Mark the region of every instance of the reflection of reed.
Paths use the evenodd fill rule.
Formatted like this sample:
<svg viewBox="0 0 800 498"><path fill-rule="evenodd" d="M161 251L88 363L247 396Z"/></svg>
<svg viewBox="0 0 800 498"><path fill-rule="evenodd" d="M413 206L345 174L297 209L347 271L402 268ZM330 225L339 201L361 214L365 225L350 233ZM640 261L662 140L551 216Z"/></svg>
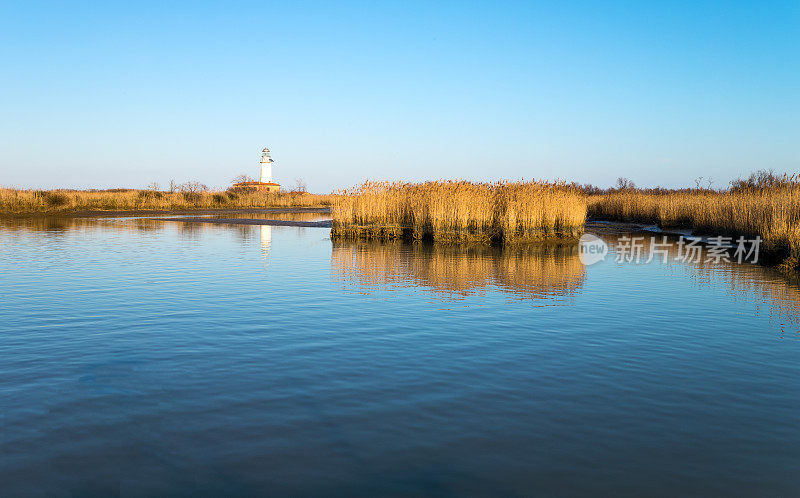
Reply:
<svg viewBox="0 0 800 498"><path fill-rule="evenodd" d="M573 245L539 245L527 247L507 247L503 248L482 246L469 247L432 244L411 244L399 242L375 243L360 241L336 240L333 245L332 269L336 279L363 287L377 289L395 285L419 285L451 297L460 297L484 292L491 286L522 298L531 299L570 295L582 287L585 271L577 256L577 247Z"/></svg>
<svg viewBox="0 0 800 498"><path fill-rule="evenodd" d="M800 333L800 287L787 282L783 275L773 274L767 274L763 268L753 265L736 265L741 267L735 271L729 272L728 279L730 293L735 296L749 294L757 297L759 301L767 305L771 316L779 319L784 323L791 325L794 331Z"/></svg>
<svg viewBox="0 0 800 498"><path fill-rule="evenodd" d="M796 331L800 331L800 287L775 271L756 264L708 260L707 248L702 250L701 258L685 259L686 252L681 253L676 237L669 237L665 264L672 268L685 270L692 279L701 287L724 287L733 299L745 298L752 299L758 304L765 304L771 316L790 326ZM645 262L651 251L665 248L664 246L652 247L652 242L663 244L663 236L640 235L624 234L624 237L641 236L642 254ZM620 245L620 235L603 235L604 240L613 247ZM663 260L662 255L655 255L654 261L659 262ZM607 260L613 261L615 255L611 254Z"/></svg>
<svg viewBox="0 0 800 498"><path fill-rule="evenodd" d="M0 217L0 228L12 232L19 231L42 232L62 232L76 229L88 226L94 224L93 220L88 220L84 218L56 217L31 217L25 218L21 217L17 218L16 217L8 218Z"/></svg>
<svg viewBox="0 0 800 498"><path fill-rule="evenodd" d="M770 270L758 265L732 263L718 264L702 261L688 265L695 279L699 285L713 287L721 279L728 294L737 299L748 297L754 300L759 306L764 304L770 316L790 326L794 332L800 332L800 288L794 283L788 281L785 275L780 274L774 270Z"/></svg>
<svg viewBox="0 0 800 498"><path fill-rule="evenodd" d="M119 230L144 231L159 231L164 229L163 222L142 218L136 218L126 219L122 224L118 219L99 217L38 216L30 217L0 217L0 229L12 232L46 232L57 233L73 231L101 226L105 229L113 228Z"/></svg>
<svg viewBox="0 0 800 498"><path fill-rule="evenodd" d="M115 216L104 217L100 216L0 216L0 229L11 231L52 232L64 232L83 228L96 227L101 224L106 228L112 225L121 230L130 230L145 231L162 230L170 223L157 218L141 217L133 217L123 218ZM330 218L325 213L307 212L277 212L275 213L236 213L201 216L199 218L266 219L272 219L290 221L320 221ZM197 233L207 229L199 224L182 223L184 231L188 233ZM230 225L232 229L247 233L248 238L252 231L250 227Z"/></svg>
<svg viewBox="0 0 800 498"><path fill-rule="evenodd" d="M502 251L499 258L499 263L495 268L498 285L531 297L571 294L578 290L583 284L585 275L585 268L578 258L578 249L576 245L554 246L540 246L524 247Z"/></svg>

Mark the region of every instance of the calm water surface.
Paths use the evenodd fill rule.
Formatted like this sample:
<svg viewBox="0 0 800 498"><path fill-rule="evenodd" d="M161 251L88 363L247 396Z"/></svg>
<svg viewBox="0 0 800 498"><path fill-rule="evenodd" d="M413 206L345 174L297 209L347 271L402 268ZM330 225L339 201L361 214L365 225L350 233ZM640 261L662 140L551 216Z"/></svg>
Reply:
<svg viewBox="0 0 800 498"><path fill-rule="evenodd" d="M375 495L680 495L795 496L800 494L800 289L754 266L668 263L637 265L608 261L584 268L572 247L508 250L330 242L327 229L212 225L143 220L3 221L0 230L0 495Z"/></svg>

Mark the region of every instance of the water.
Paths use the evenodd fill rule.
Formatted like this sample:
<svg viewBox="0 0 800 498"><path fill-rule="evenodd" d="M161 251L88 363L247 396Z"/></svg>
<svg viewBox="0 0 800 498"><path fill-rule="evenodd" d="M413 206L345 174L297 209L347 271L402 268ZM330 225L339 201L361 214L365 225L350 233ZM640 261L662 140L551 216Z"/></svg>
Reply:
<svg viewBox="0 0 800 498"><path fill-rule="evenodd" d="M327 230L316 228L236 226L121 219L37 220L0 224L0 495L375 495L797 495L800 491L800 382L800 290L770 272L750 265L661 263L580 265L573 247L508 250L330 242Z"/></svg>

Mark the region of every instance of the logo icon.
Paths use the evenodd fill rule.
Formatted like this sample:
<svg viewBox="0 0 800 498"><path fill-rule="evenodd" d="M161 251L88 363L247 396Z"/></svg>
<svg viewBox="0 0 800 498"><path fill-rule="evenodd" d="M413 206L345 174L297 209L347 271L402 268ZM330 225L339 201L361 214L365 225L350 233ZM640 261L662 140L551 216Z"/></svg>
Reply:
<svg viewBox="0 0 800 498"><path fill-rule="evenodd" d="M584 265L588 266L604 260L608 254L609 250L607 243L601 238L591 234L583 234L579 241L579 259Z"/></svg>

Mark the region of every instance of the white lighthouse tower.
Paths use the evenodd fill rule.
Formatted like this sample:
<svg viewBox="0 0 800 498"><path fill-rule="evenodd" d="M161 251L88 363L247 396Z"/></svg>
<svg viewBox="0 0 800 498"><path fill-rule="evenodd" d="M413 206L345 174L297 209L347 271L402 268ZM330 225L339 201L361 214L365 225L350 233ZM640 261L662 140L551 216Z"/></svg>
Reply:
<svg viewBox="0 0 800 498"><path fill-rule="evenodd" d="M260 181L254 181L250 180L236 183L233 184L232 188L247 191L263 191L273 193L280 193L280 185L273 181L272 170L273 161L270 155L270 150L266 147L262 150L260 162L261 172Z"/></svg>
<svg viewBox="0 0 800 498"><path fill-rule="evenodd" d="M260 183L272 183L272 163L274 162L271 157L269 149L266 146L262 151L260 165L261 163L261 174Z"/></svg>

